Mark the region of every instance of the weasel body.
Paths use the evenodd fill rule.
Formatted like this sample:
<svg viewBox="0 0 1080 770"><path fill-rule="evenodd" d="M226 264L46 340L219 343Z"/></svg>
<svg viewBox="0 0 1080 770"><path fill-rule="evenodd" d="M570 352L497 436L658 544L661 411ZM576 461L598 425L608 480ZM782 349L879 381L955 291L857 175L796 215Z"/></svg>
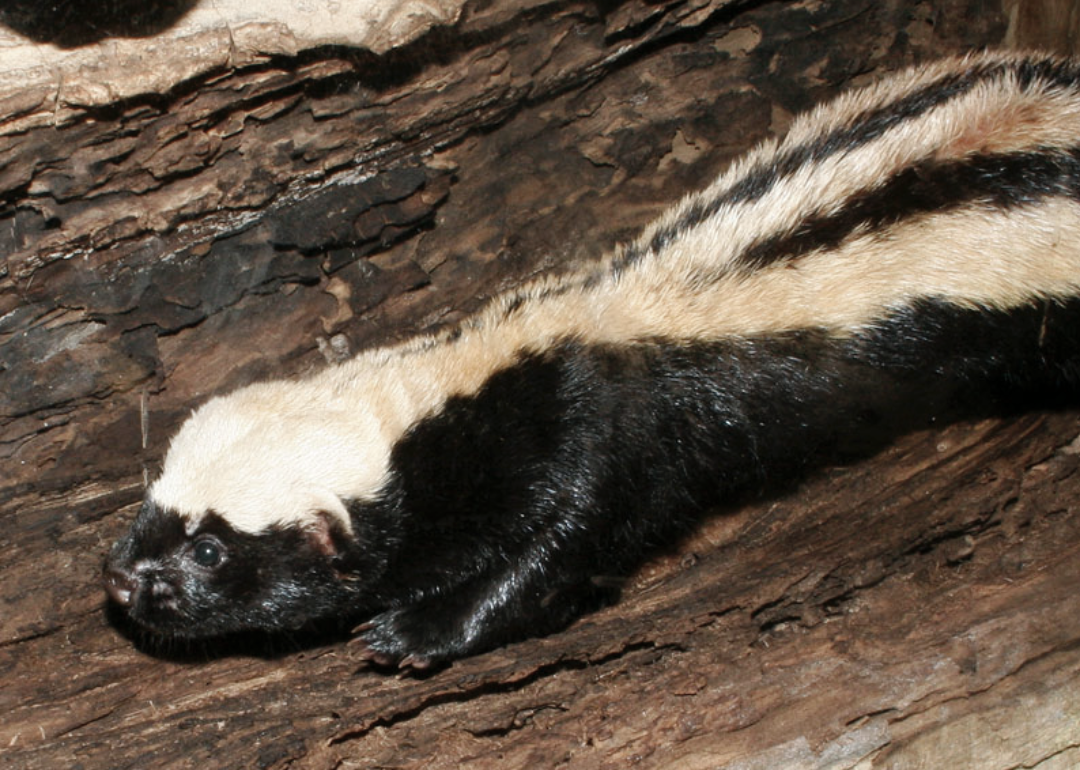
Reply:
<svg viewBox="0 0 1080 770"><path fill-rule="evenodd" d="M357 631L373 660L422 666L556 630L615 597L613 577L627 575L653 549L685 534L705 509L798 473L816 458L856 451L934 419L1074 401L1080 379L1080 64L1046 57L990 54L936 63L842 96L796 120L785 140L764 144L656 221L638 240L575 272L538 280L500 297L454 329L365 353L306 379L256 384L206 402L180 428L134 525L112 550L104 570L107 591L138 625L166 636L207 636L248 629L287 630L326 616L366 621Z"/></svg>

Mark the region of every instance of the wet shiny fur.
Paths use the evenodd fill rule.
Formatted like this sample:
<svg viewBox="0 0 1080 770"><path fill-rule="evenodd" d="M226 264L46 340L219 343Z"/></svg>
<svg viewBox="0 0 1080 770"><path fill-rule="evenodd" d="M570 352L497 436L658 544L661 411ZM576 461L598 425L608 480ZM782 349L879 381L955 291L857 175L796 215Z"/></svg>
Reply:
<svg viewBox="0 0 1080 770"><path fill-rule="evenodd" d="M249 629L288 630L327 616L359 622L358 637L371 659L420 667L563 628L581 614L616 599L617 584L655 548L677 540L711 507L790 479L818 461L870 452L896 434L938 420L1074 402L1080 371L1080 72L1073 62L1035 56L993 54L935 63L846 95L798 119L786 138L751 151L706 189L675 206L633 243L573 272L535 281L502 296L454 329L366 353L307 379L258 384L206 402L180 429L133 528L115 546L104 569L108 592L136 623L165 636L204 636Z"/></svg>

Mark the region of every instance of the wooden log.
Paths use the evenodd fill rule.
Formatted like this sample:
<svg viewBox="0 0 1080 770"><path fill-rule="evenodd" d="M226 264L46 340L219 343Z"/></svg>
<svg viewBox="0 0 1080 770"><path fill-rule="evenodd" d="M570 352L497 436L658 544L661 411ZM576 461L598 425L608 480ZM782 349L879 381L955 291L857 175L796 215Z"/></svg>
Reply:
<svg viewBox="0 0 1080 770"><path fill-rule="evenodd" d="M185 645L151 655L109 623L97 577L104 551L129 521L172 428L200 397L254 378L300 372L462 316L503 286L601 254L760 138L783 130L792 114L846 86L911 61L992 44L1007 34L997 6L980 1L892 5L859 0L766 4L694 1L432 3L421 16L383 5L402 22L312 33L294 19L227 17L244 3L167 3L169 13L100 35L67 24L58 38L30 4L15 4L0 20L39 40L0 36L0 468L0 551L5 555L0 595L0 762L6 767L626 767L1067 767L1080 762L1080 644L1077 414L1037 415L957 426L908 437L880 455L712 518L692 540L643 567L620 604L583 620L561 635L517 644L418 678L370 670L342 640L278 639L269 644ZM302 14L354 6L328 2L289 5Z"/></svg>

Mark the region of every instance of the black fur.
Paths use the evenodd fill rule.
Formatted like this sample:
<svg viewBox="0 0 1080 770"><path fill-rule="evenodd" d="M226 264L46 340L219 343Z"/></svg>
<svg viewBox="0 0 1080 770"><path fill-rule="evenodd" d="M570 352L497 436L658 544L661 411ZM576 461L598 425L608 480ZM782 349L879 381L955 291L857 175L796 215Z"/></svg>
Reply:
<svg viewBox="0 0 1080 770"><path fill-rule="evenodd" d="M939 420L1007 411L1036 397L1048 405L1070 398L1080 381L1080 353L1073 330L1080 321L1080 302L1037 304L1008 314L968 310L930 301L890 317L872 333L839 342L814 331L754 340L678 345L658 341L630 346L584 346L571 343L531 356L495 376L477 397L453 400L442 413L419 424L394 452L395 478L383 504L354 507L354 526L385 530L365 540L397 543L384 577L364 593L378 596L388 609L365 626L365 643L382 658L447 659L561 628L583 612L616 598L616 585L653 549L686 533L703 510L802 473L809 465L872 451L898 432Z"/></svg>
<svg viewBox="0 0 1080 770"><path fill-rule="evenodd" d="M322 618L365 620L357 633L372 659L421 666L562 628L582 613L616 599L619 584L652 549L670 544L689 530L704 511L794 479L816 464L870 453L897 434L937 421L1076 402L1080 369L1080 298L1031 296L1030 303L1010 310L969 307L962 297L924 296L883 293L879 312L842 333L807 327L761 336L738 336L719 328L714 340L637 339L601 344L573 336L519 352L515 361L488 375L479 391L450 398L417 422L392 447L389 477L378 494L347 502L352 534L330 515L299 518L304 527L276 527L257 535L240 533L211 511L189 537L178 514L147 503L106 564L106 586L134 622L169 636L206 636L250 629L285 630ZM1036 211L1048 198L1080 199L1080 151L1031 144L1022 150L918 161L891 176L884 170L827 213L801 209L790 232L763 231L748 249L685 284L699 289L734 270L747 282L772 265L810 270L853 235L871 233L899 240L893 224L977 208L994 215L1023 205ZM663 279L662 249L731 204L758 199L805 167L861 146L977 86L1013 75L1023 90L1039 80L1073 91L1080 76L1074 64L1045 60L985 59L961 67L882 106L873 106L804 142L762 157L724 189L700 196L650 235L597 267L504 299L502 316L480 315L457 330L391 353L394 361L423 357L487 323L512 322L527 305L609 280L651 254ZM973 269L977 255L965 254L957 269ZM1069 291L1057 277L1047 291Z"/></svg>
<svg viewBox="0 0 1080 770"><path fill-rule="evenodd" d="M900 99L864 113L847 125L824 134L807 143L792 148L753 169L723 194L707 199L688 209L678 221L658 230L648 243L639 243L627 249L617 262L616 267L624 267L638 261L646 254L659 252L681 233L702 223L726 206L759 199L803 167L869 143L904 122L921 117L930 110L967 92L979 84L991 80L999 80L1007 74L1015 75L1022 89L1036 81L1075 91L1080 78L1080 70L1075 63L1051 59L1038 60L1026 59L1017 62L981 64L962 72L951 72Z"/></svg>
<svg viewBox="0 0 1080 770"><path fill-rule="evenodd" d="M1072 399L1080 382L1080 301L1037 303L1012 312L974 311L930 300L896 313L865 334L839 340L813 330L763 338L680 344L657 340L627 346L566 343L541 352L524 353L518 363L494 375L478 395L452 399L440 413L418 423L394 449L392 480L377 503L352 502L353 538L330 527L330 552L311 531L282 527L260 536L237 532L212 512L190 537L177 514L145 504L130 532L113 548L105 572L136 586L124 609L135 622L163 635L195 638L251 629L288 630L318 618L367 619L362 638L374 659L429 664L560 629L580 615L617 598L618 584L650 551L687 533L703 510L792 479L814 464L872 451L898 432L937 420L1004 411L1039 398L1049 405ZM209 570L193 562L193 545L208 536L226 549L221 565Z"/></svg>
<svg viewBox="0 0 1080 770"><path fill-rule="evenodd" d="M1055 196L1080 199L1080 150L1075 149L1068 153L1056 151L979 155L959 161L927 161L908 168L873 189L861 191L834 214L809 218L800 222L797 232L774 236L751 247L739 256L731 267L722 268L703 280L716 280L735 270L758 270L776 262L790 261L815 250L836 248L856 232L881 231L904 220L927 214L943 214L968 206L1007 209Z"/></svg>
<svg viewBox="0 0 1080 770"><path fill-rule="evenodd" d="M181 517L148 501L143 505L130 531L114 545L105 566L106 585L131 590L122 603L128 616L139 625L163 636L190 638L214 636L247 629L292 630L312 619L337 613L351 594L338 564L321 553L309 533L295 528L279 528L260 536L238 532L213 511L206 516L196 532L188 536ZM224 551L220 565L209 569L198 564L193 555L195 544L210 539Z"/></svg>

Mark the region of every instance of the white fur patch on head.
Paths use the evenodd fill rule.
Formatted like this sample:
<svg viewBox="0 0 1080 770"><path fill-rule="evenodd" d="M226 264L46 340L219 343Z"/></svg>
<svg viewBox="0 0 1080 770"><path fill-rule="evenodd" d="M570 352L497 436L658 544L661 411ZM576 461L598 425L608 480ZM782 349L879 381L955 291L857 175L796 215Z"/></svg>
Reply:
<svg viewBox="0 0 1080 770"><path fill-rule="evenodd" d="M328 514L351 533L351 527L345 501L368 498L383 485L389 462L389 446L378 423L360 403L344 404L334 400L333 394L313 386L310 381L260 383L211 400L195 411L172 440L161 475L151 487L148 496L158 505L178 512L194 529L205 514L212 510L242 532L259 533L274 525L303 525L319 513Z"/></svg>

